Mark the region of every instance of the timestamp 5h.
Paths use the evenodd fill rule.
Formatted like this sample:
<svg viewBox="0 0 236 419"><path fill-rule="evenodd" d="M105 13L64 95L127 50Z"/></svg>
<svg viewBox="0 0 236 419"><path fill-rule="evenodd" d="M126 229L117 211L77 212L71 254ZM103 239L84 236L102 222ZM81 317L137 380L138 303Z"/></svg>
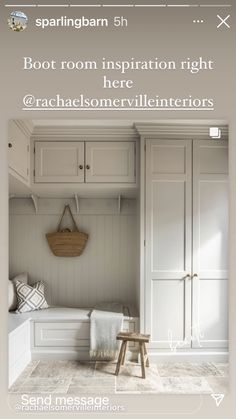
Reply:
<svg viewBox="0 0 236 419"><path fill-rule="evenodd" d="M123 16L115 16L113 19L113 25L116 27L128 27L128 20Z"/></svg>

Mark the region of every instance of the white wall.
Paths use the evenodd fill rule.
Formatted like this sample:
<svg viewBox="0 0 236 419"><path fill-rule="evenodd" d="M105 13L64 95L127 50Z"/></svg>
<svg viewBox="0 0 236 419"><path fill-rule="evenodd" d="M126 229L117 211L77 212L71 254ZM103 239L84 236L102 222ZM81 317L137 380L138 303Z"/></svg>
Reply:
<svg viewBox="0 0 236 419"><path fill-rule="evenodd" d="M10 275L13 276L22 271L28 271L31 283L42 279L45 283L48 302L53 305L80 306L91 306L98 302L113 300L135 304L138 284L137 265L137 226L136 201L132 199L122 201L121 214L118 214L118 204L116 199L84 199L80 201L80 214L75 216L81 230L90 235L85 251L80 257L72 258L63 258L55 257L51 252L46 241L45 233L55 231L64 204L69 202L74 213L75 209L73 200L39 199L39 213L35 214L32 202L28 199L10 199Z"/></svg>

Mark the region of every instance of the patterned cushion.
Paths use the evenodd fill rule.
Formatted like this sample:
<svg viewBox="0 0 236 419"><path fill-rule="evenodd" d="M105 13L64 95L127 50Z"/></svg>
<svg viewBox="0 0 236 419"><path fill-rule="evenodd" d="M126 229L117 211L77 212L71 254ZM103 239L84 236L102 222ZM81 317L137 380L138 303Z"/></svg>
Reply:
<svg viewBox="0 0 236 419"><path fill-rule="evenodd" d="M16 310L17 306L17 299L15 287L15 283L18 281L26 283L28 283L28 275L25 271L24 273L19 274L10 280L8 282L8 294L9 310Z"/></svg>
<svg viewBox="0 0 236 419"><path fill-rule="evenodd" d="M26 284L16 280L15 287L16 285L17 301L17 308L16 312L21 313L32 311L40 309L44 309L49 307L45 299L44 292L44 285L42 281L38 282L32 286Z"/></svg>

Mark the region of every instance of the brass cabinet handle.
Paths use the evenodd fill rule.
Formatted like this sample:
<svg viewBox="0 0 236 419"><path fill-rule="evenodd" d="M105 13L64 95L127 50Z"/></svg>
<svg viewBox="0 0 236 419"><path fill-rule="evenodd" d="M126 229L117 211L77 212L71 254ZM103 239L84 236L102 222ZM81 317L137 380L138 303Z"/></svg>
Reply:
<svg viewBox="0 0 236 419"><path fill-rule="evenodd" d="M79 165L79 169L82 170L83 169L83 165Z"/></svg>
<svg viewBox="0 0 236 419"><path fill-rule="evenodd" d="M198 278L198 274L196 273L194 273L192 277L192 279L196 278L197 279Z"/></svg>
<svg viewBox="0 0 236 419"><path fill-rule="evenodd" d="M8 143L8 148L12 148L13 146L11 142Z"/></svg>
<svg viewBox="0 0 236 419"><path fill-rule="evenodd" d="M86 169L89 170L90 168L90 166L88 165L86 165Z"/></svg>
<svg viewBox="0 0 236 419"><path fill-rule="evenodd" d="M191 275L190 274L186 274L184 278L186 280L191 278Z"/></svg>

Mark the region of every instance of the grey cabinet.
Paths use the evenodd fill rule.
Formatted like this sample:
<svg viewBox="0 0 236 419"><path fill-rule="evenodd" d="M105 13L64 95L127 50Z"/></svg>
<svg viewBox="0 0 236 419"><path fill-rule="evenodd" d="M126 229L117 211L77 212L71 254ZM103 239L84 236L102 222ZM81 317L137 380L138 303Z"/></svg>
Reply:
<svg viewBox="0 0 236 419"><path fill-rule="evenodd" d="M29 181L29 173L30 157L29 153L30 149L29 139L17 124L15 121L11 120L9 124L8 141L8 152L9 170L12 175L22 182L28 185Z"/></svg>
<svg viewBox="0 0 236 419"><path fill-rule="evenodd" d="M228 198L227 173L228 149L226 141L208 140L204 141L178 140L153 140L146 140L146 159L145 236L146 241L145 260L145 331L151 333L151 348L170 348L174 346L188 348L221 348L227 346L227 313L228 301L227 297L228 235Z"/></svg>
<svg viewBox="0 0 236 419"><path fill-rule="evenodd" d="M37 141L35 144L35 183L129 183L135 183L135 169L136 165L135 152L135 142L131 141L92 141L82 142L76 141L72 142L66 141L61 142L57 141Z"/></svg>

